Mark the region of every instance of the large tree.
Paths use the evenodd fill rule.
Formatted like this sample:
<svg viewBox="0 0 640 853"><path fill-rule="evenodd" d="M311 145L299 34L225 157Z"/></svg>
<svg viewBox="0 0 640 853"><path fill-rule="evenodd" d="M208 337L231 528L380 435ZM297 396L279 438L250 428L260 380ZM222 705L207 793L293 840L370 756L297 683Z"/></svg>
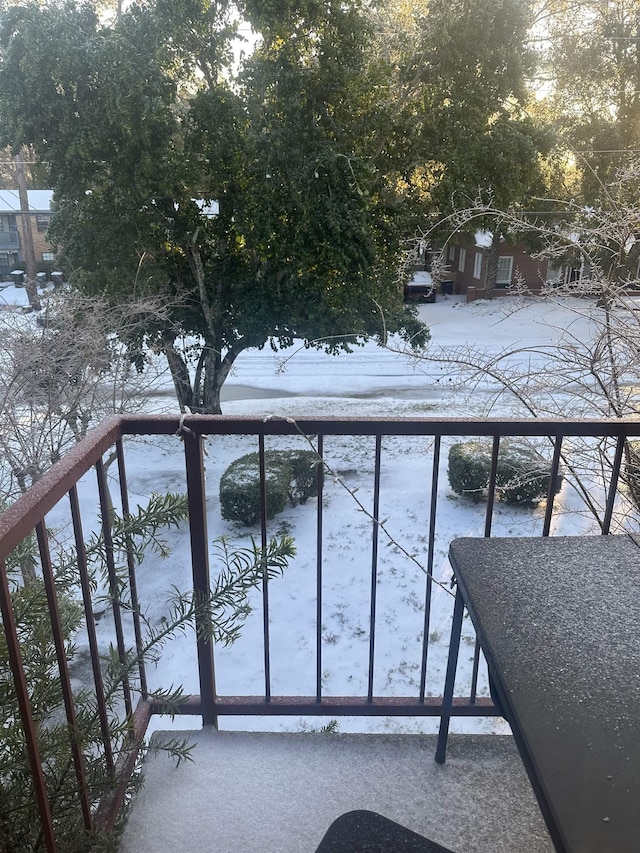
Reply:
<svg viewBox="0 0 640 853"><path fill-rule="evenodd" d="M0 31L0 131L9 144L31 143L48 166L57 204L50 234L59 247L61 260L81 288L117 300L135 291L161 293L174 307L170 323L150 323L140 344L166 353L181 407L202 412L220 412L220 389L239 354L248 347L287 346L296 338L337 351L369 336L398 331L419 344L429 334L402 305L396 270L401 234L406 224L401 193L375 157L369 129L381 126L380 104L371 97L367 79L371 56L367 19L354 3L289 3L285 10L265 2L245 3L245 13L263 33L256 52L235 84L230 82L231 3L194 0L178 4L161 0L131 7L113 25L103 26L91 3L51 2L4 9Z"/></svg>
<svg viewBox="0 0 640 853"><path fill-rule="evenodd" d="M549 104L566 145L573 155L582 177L583 198L590 203L598 202L606 191L607 184L614 179L618 169L626 166L640 147L640 2L636 0L581 0L547 0L537 3L547 38L545 54Z"/></svg>
<svg viewBox="0 0 640 853"><path fill-rule="evenodd" d="M525 109L528 97L527 81L534 65L534 58L528 46L528 35L531 22L531 4L525 0L498 0L490 4L476 0L432 0L422 26L422 44L429 47L422 69L425 114L431 114L431 121L425 124L423 132L425 145L430 147L442 164L442 177L436 190L442 207L449 205L451 196L477 193L478 189L489 191L500 205L506 205L525 196L536 185L538 149L542 142L541 135L527 116Z"/></svg>
<svg viewBox="0 0 640 853"><path fill-rule="evenodd" d="M529 33L533 18L532 4L526 0L497 0L489 5L482 0L431 0L412 4L408 11L403 3L402 29L396 25L396 39L400 61L399 85L405 112L414 115L413 149L416 166L416 179L422 186L428 211L443 219L481 198L495 206L528 205L530 199L544 190L542 156L549 150L550 136L545 123L533 121L527 110L530 93L527 83L535 66L535 57L529 46ZM501 236L499 223L487 219L484 224L495 231L494 278L497 272L497 253ZM443 233L450 234L448 221Z"/></svg>

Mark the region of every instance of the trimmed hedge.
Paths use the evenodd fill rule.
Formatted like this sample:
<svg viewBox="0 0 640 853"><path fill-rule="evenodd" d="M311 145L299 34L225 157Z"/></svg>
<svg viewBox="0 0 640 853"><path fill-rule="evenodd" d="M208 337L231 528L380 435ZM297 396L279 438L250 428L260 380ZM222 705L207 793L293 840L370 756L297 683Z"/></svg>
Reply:
<svg viewBox="0 0 640 853"><path fill-rule="evenodd" d="M300 451L281 451L282 455L287 457L291 467L291 478L289 490L289 497L294 507L297 503L304 504L309 497L317 497L320 486L323 481L323 469L322 464L315 452L310 450Z"/></svg>
<svg viewBox="0 0 640 853"><path fill-rule="evenodd" d="M496 497L508 504L526 507L532 507L547 498L551 476L551 462L526 445L504 440L499 447L496 477ZM448 466L449 483L454 492L470 498L476 503L486 499L491 469L492 443L484 441L471 441L454 444L449 451ZM557 494L562 486L563 476L560 471L557 479L555 493Z"/></svg>
<svg viewBox="0 0 640 853"><path fill-rule="evenodd" d="M293 451L269 451L265 452L266 508L267 518L272 518L283 510L288 500L294 505L304 504L309 497L317 496L322 476L321 462L312 450ZM232 462L222 475L220 482L220 499L222 518L229 520L236 520L248 525L256 524L260 518L260 474L258 453L250 453Z"/></svg>

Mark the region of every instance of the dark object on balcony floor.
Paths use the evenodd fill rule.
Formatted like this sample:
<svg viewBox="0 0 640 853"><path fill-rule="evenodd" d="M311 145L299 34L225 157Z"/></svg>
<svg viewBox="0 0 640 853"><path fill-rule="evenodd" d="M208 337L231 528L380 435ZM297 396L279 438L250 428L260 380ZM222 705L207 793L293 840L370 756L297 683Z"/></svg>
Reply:
<svg viewBox="0 0 640 853"><path fill-rule="evenodd" d="M332 823L317 849L315 853L453 853L448 849L426 838L377 813L364 810L355 810L342 815Z"/></svg>

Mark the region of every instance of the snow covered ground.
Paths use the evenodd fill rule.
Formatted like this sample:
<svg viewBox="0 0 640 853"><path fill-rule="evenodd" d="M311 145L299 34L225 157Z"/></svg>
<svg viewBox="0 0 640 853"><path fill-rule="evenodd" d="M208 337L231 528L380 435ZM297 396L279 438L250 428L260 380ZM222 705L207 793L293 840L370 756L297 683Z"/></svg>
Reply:
<svg viewBox="0 0 640 853"><path fill-rule="evenodd" d="M426 366L410 357L369 344L335 357L313 349L296 348L278 353L252 350L241 355L223 393L224 414L285 417L320 416L388 417L482 415L488 399L480 388L472 394L455 389L446 366ZM327 476L324 499L323 653L322 678L325 695L366 695L371 558L371 525L348 490L356 490L361 503L371 505L373 484L373 438L326 438L325 456L336 477ZM303 506L289 507L272 521L270 533L292 532L298 552L283 577L270 583L272 695L315 694L316 503L314 498ZM575 336L589 336L589 319L581 314L585 303L521 302L511 298L467 304L458 297L438 297L437 303L421 306L420 314L430 326L434 348L472 342L499 351L515 343L553 344L566 328ZM426 574L397 547L381 540L378 579L378 599L374 695L418 695L422 633ZM425 438L383 439L381 513L394 540L425 566L428 539L431 441ZM184 491L184 462L178 437L128 442L127 471L133 501L142 501L153 491ZM217 691L223 695L264 693L261 611L258 598L240 639L232 648L216 650ZM452 573L446 556L451 538L483 535L484 506L467 502L451 493L446 474L448 442L443 444L436 529L434 577L446 585ZM165 599L173 587L188 588L190 577L187 526L171 534L173 553L169 560L146 559L138 574L139 591L148 617L157 623L166 611ZM218 493L219 478L232 459L257 449L257 440L242 435L208 439L206 463L209 539L224 535L241 546L260 532L221 519ZM151 685L182 684L187 692L198 692L194 636L187 634L169 643L151 676ZM445 590L434 588L426 692L442 695L452 598ZM528 510L497 506L493 530L496 535L535 535L541 531L542 509ZM435 731L435 720L365 718L340 720L340 731ZM590 525L565 487L557 500L565 511L558 514L553 533L585 533ZM222 727L296 730L319 722L292 718L222 719ZM474 636L467 625L459 664L459 694L470 678ZM507 731L503 721L479 718L455 722L457 731ZM268 447L302 446L303 438L268 440ZM169 394L153 402L164 411L175 406ZM110 637L104 619L98 624L106 641ZM93 489L87 480L85 501Z"/></svg>

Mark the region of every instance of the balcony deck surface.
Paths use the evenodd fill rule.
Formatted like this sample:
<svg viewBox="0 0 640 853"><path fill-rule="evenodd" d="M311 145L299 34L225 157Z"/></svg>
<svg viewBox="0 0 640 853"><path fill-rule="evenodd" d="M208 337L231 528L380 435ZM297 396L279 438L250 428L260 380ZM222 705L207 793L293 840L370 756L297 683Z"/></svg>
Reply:
<svg viewBox="0 0 640 853"><path fill-rule="evenodd" d="M442 767L434 762L435 735L398 735L220 732L204 730L181 734L195 744L194 762L176 764L163 753L146 757L144 786L135 798L119 853L140 853L146 851L212 853L312 853L332 821L347 810L362 809L374 810L459 853L551 853L553 847L511 736L450 735L447 762ZM167 733L156 732L155 740L165 738Z"/></svg>

